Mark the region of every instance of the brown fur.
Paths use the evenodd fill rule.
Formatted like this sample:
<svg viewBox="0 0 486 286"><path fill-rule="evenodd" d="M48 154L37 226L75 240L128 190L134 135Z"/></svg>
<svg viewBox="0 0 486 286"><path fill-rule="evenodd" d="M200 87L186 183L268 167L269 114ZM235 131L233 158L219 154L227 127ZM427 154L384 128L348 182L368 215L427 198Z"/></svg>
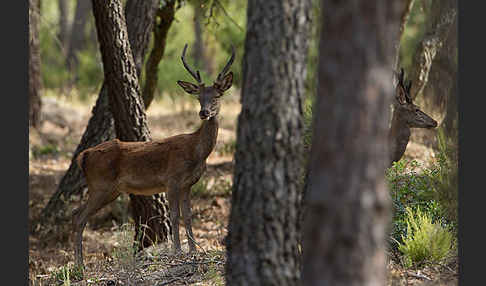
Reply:
<svg viewBox="0 0 486 286"><path fill-rule="evenodd" d="M206 160L214 148L218 132L219 99L225 91L231 87L233 76L232 72L226 73L234 58L234 51L232 57L212 86L205 87L202 82L198 85L185 82L178 82L188 93L196 94L201 106L200 117L203 121L200 128L193 133L178 135L161 140L142 142L125 142L115 139L105 142L81 152L76 159L78 165L82 170L87 182L89 196L88 201L73 213L73 224L75 255L77 265L83 265L82 242L82 234L89 217L114 200L122 193L148 196L167 191L173 235L173 245L176 252L180 252L179 225L179 212L183 216L190 252L195 251L195 244L191 224L190 189L200 178L206 169ZM199 72L190 72L194 75L199 75ZM188 67L183 58L184 66Z"/></svg>
<svg viewBox="0 0 486 286"><path fill-rule="evenodd" d="M410 92L412 83L409 81L407 85L405 82L403 69L402 69L398 79L396 90L393 115L389 135L389 141L391 145L389 166L391 166L394 162L399 161L405 152L411 133L410 128L433 128L437 127L437 122L428 115L421 111L417 105L413 104Z"/></svg>

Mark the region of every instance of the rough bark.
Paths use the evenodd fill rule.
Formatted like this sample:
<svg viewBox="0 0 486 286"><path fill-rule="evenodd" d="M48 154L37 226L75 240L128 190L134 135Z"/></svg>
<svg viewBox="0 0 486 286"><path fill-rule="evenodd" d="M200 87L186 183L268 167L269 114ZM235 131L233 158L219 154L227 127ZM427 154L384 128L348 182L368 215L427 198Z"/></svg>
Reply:
<svg viewBox="0 0 486 286"><path fill-rule="evenodd" d="M105 0L93 0L93 10L104 68L105 80L109 90L110 109L114 118L115 131L118 138L123 141L147 141L151 139L150 133L147 123L144 104L140 95L140 90L137 72L130 45L124 16L121 1L117 0L105 2ZM148 224L148 228L141 231L147 235L140 235L141 242L140 248L162 241L166 241L168 234L163 226L169 225L167 208L163 207L154 211L151 206L158 201L152 202L154 195L150 198L140 196L130 195L132 208L136 225L136 237L140 234L139 226ZM149 217L136 217L142 214ZM166 221L165 224L160 225L160 221Z"/></svg>
<svg viewBox="0 0 486 286"><path fill-rule="evenodd" d="M154 19L153 32L154 37L153 46L145 67L145 83L143 91L143 98L145 106L148 107L152 101L154 97L158 79L158 66L163 56L165 51L167 35L170 27L174 19L175 11L175 1L168 1L164 7L158 9L156 15L159 19L158 23Z"/></svg>
<svg viewBox="0 0 486 286"><path fill-rule="evenodd" d="M67 64L70 71L74 73L79 63L77 53L82 50L85 44L86 38L86 26L88 18L91 8L91 2L84 0L78 0L76 6L74 19L72 25L71 32L71 36L69 40L69 45L66 58Z"/></svg>
<svg viewBox="0 0 486 286"><path fill-rule="evenodd" d="M237 140L232 201L227 242L227 253L226 280L229 285L296 285L300 276L298 245L299 237L297 226L303 168L303 117L302 102L304 98L304 85L306 74L306 63L311 1L260 1L252 0L248 2L247 19L247 28L243 66L242 110L238 118Z"/></svg>
<svg viewBox="0 0 486 286"><path fill-rule="evenodd" d="M321 1L321 30L319 52L317 97L314 109L313 139L311 148L309 182L306 197L307 212L304 223L303 252L303 285L386 285L385 263L386 236L390 213L390 202L384 178L385 169L388 159L387 143L390 97L393 92L393 71L395 43L399 30L400 18L405 7L403 1L380 0L376 1Z"/></svg>
<svg viewBox="0 0 486 286"><path fill-rule="evenodd" d="M39 127L41 119L40 117L41 113L41 105L40 92L42 87L40 65L40 50L39 43L40 5L40 0L29 0L29 125L35 128Z"/></svg>
<svg viewBox="0 0 486 286"><path fill-rule="evenodd" d="M414 100L418 94L421 94L428 81L429 73L434 59L444 44L451 27L455 21L457 10L457 4L455 0L433 0L431 4L429 19L424 36L415 52L410 73L410 79L413 83L411 91L411 96Z"/></svg>
<svg viewBox="0 0 486 286"><path fill-rule="evenodd" d="M75 151L69 168L62 178L58 188L43 210L36 228L40 229L40 225L50 226L42 231L49 233L56 232L53 226L66 224L70 217L69 204L73 201L75 196L83 196L83 192L86 188L86 182L75 161L78 154L85 149L114 138L115 136L113 117L110 110L108 96L109 91L104 81L95 105L92 111L92 115L80 142ZM158 4L158 0L147 1L143 0L128 0L126 5L133 8L127 10L127 14L135 13L139 17L126 16L127 22L127 30L131 33L135 33L139 36L132 37L129 33L129 39L136 65L137 77L141 70L145 51L149 41L148 37L151 27L146 23L153 23L155 11ZM170 223L165 220L167 201L165 195L156 195L151 197L131 196L132 216L136 224L136 236L139 230L139 222L147 221L148 218L156 216L164 218L163 221L151 219L148 224L154 231L144 238L140 245L147 246L148 240L155 241L164 241L170 233ZM145 11L145 13L138 13L138 9ZM145 27L146 31L140 27Z"/></svg>

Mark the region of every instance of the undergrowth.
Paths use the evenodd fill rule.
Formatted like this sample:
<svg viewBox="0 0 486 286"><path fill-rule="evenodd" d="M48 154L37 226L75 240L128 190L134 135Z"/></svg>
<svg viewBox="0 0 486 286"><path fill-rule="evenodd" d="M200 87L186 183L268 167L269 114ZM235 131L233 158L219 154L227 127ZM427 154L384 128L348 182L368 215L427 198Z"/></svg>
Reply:
<svg viewBox="0 0 486 286"><path fill-rule="evenodd" d="M398 243L398 249L403 255L404 266L409 267L415 266L418 267L423 265L428 262L437 263L447 259L453 248L453 233L443 226L438 222L432 222L432 218L428 213L421 211L419 207L414 212L411 207L407 207L405 221L407 226L406 235L402 235L402 239L403 243Z"/></svg>
<svg viewBox="0 0 486 286"><path fill-rule="evenodd" d="M404 159L394 163L386 172L386 177L389 187L393 210L393 214L390 237L390 250L399 257L403 256L404 266L409 267L422 265L427 262L439 263L445 260L455 248L455 239L457 232L457 195L458 191L457 176L457 145L454 145L454 141L446 140L444 134L439 130L438 137L439 149L436 154L437 160L427 169L414 160L410 161Z"/></svg>

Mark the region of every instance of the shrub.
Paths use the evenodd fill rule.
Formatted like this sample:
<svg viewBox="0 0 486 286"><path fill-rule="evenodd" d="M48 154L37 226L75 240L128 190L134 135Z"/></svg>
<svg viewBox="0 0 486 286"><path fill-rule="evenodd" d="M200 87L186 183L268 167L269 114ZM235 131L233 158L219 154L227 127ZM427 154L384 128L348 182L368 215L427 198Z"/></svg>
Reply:
<svg viewBox="0 0 486 286"><path fill-rule="evenodd" d="M402 236L403 243L399 243L398 249L404 254L404 262L406 267L415 266L419 266L427 262L441 262L450 255L453 245L453 236L451 232L438 223L433 223L430 215L425 212L422 212L419 207L415 212L410 207L406 207L406 218L407 232L405 236Z"/></svg>
<svg viewBox="0 0 486 286"><path fill-rule="evenodd" d="M436 169L423 169L419 174L420 164L416 161L399 160L399 162L395 162L392 167L386 171L386 178L389 184L390 194L392 202L393 214L391 236L391 245L392 249L396 250L398 246L397 242L401 242L402 237L407 231L407 225L406 221L407 213L406 209L410 208L414 211L419 208L428 214L435 221L443 221L440 206L435 199L434 178L436 175Z"/></svg>

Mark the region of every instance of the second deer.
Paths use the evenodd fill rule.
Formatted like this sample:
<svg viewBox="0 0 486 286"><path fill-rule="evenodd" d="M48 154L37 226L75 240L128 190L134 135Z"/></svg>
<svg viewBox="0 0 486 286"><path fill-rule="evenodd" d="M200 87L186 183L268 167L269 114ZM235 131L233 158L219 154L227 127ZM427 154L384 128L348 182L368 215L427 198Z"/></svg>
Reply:
<svg viewBox="0 0 486 286"><path fill-rule="evenodd" d="M77 158L78 165L82 169L87 182L89 198L87 202L74 212L73 223L75 257L77 265L83 266L82 239L82 234L89 217L114 200L122 193L148 196L167 191L170 211L170 218L172 226L173 246L175 252L181 252L179 233L179 211L181 210L186 230L190 252L195 251L195 243L191 223L190 189L198 181L206 169L206 160L215 146L218 133L218 121L217 116L220 109L220 99L224 92L231 87L233 79L233 73L228 71L234 60L235 54L233 47L231 58L211 86L205 86L201 79L199 71L194 72L185 62L186 44L181 57L182 63L187 70L196 80L198 84L182 81L177 82L186 92L196 96L200 104L199 116L202 121L200 128L191 134L183 134L156 141L140 142L123 142L117 139L105 142L81 152Z"/></svg>
<svg viewBox="0 0 486 286"><path fill-rule="evenodd" d="M399 161L404 154L410 138L411 132L410 128L433 128L437 127L437 122L427 114L420 110L420 108L413 103L410 94L411 86L412 82L405 83L403 67L398 76L398 83L395 92L395 96L394 109L390 129L389 138L391 146L390 153L390 159L389 166L391 166L394 162Z"/></svg>

